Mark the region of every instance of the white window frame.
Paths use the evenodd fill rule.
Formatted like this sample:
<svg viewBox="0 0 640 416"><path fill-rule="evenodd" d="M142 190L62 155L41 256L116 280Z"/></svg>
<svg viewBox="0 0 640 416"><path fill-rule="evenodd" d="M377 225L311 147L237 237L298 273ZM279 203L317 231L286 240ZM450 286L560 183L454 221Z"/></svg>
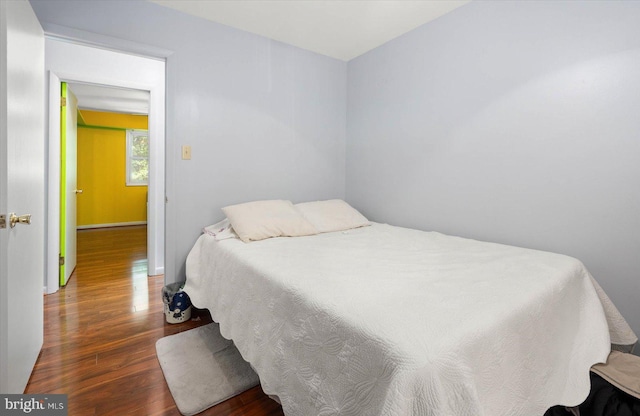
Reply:
<svg viewBox="0 0 640 416"><path fill-rule="evenodd" d="M130 179L132 160L142 160L144 159L149 160L149 154L147 157L133 156L132 151L133 140L136 136L141 135L148 136L148 130L134 129L127 129L126 132L126 186L148 186L148 179L144 182L135 182ZM150 144L150 138L148 138L149 142Z"/></svg>

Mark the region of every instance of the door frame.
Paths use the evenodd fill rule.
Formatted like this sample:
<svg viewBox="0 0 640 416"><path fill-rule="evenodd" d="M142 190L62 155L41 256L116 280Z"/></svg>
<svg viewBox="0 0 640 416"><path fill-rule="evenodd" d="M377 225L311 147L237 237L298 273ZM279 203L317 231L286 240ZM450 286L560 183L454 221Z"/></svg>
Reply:
<svg viewBox="0 0 640 416"><path fill-rule="evenodd" d="M48 203L46 276L45 293L53 293L59 289L60 183L60 82L85 83L150 91L149 109L149 132L151 143L149 149L149 173L147 223L147 254L149 275L164 275L165 225L165 107L166 60L161 59L137 56L76 43L63 42L53 39L45 38L46 64L48 75L48 103L47 107L49 124L48 133Z"/></svg>

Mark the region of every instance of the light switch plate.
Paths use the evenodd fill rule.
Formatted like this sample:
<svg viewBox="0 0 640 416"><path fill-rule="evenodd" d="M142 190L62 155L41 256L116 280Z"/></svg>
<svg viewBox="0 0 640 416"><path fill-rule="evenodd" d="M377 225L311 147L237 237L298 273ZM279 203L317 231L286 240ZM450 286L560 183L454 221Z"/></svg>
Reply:
<svg viewBox="0 0 640 416"><path fill-rule="evenodd" d="M190 160L191 158L191 146L187 145L183 145L182 148L182 159L185 160Z"/></svg>

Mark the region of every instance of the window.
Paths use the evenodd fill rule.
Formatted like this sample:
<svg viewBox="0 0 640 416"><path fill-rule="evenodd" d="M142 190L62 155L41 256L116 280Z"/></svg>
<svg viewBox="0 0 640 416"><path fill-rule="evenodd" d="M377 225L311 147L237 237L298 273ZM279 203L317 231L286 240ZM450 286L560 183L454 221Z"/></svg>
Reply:
<svg viewBox="0 0 640 416"><path fill-rule="evenodd" d="M139 186L148 185L149 161L149 139L147 130L127 130L127 143L126 154L127 158L126 171L126 186Z"/></svg>

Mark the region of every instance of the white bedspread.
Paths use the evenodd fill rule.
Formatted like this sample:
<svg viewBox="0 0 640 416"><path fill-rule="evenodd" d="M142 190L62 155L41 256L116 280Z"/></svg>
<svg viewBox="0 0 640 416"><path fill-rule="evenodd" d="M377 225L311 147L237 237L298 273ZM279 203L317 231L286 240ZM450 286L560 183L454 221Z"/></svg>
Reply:
<svg viewBox="0 0 640 416"><path fill-rule="evenodd" d="M588 271L578 260L561 255L377 224L370 227L306 237L272 239L246 244L236 239L218 241L206 234L199 238L187 260L187 279L185 290L196 307L209 309L224 336L234 340L243 357L257 370L265 393L279 396L286 416L340 415L447 416L541 416L552 404L578 405L589 393L589 367L606 360L612 339L619 344L633 343L638 339L602 291L598 292Z"/></svg>

